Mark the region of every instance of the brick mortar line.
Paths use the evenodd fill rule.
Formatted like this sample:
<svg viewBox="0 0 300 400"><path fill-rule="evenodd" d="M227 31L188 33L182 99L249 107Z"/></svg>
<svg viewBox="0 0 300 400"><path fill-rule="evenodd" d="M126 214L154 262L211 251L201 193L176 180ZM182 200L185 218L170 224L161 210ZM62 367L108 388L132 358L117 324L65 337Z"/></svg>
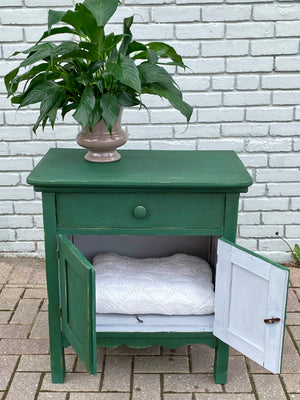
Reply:
<svg viewBox="0 0 300 400"><path fill-rule="evenodd" d="M38 339L36 338L32 338L30 337L36 321L42 307L44 302L44 299L40 299L40 302L38 307L37 312L35 316L31 325L31 328L28 335L28 339Z"/></svg>
<svg viewBox="0 0 300 400"><path fill-rule="evenodd" d="M254 395L256 400L260 400L256 389L253 377L251 372L250 371L250 366L248 364L248 360L245 356L245 361L247 373L249 378L250 384L252 388L252 391Z"/></svg>
<svg viewBox="0 0 300 400"><path fill-rule="evenodd" d="M290 396L288 392L287 391L286 386L284 382L283 377L282 378L281 374L278 375L279 379L280 383L281 383L282 389L287 399L288 400L290 400Z"/></svg>
<svg viewBox="0 0 300 400"><path fill-rule="evenodd" d="M5 400L8 394L10 388L12 384L14 378L17 371L17 369L20 363L21 357L21 355L18 355L18 359L15 366L13 373L11 375L5 391L4 390L4 395L2 399L3 400Z"/></svg>
<svg viewBox="0 0 300 400"><path fill-rule="evenodd" d="M39 395L40 391L40 390L42 386L43 381L46 374L44 371L43 373L41 373L39 381L37 386L36 391L34 398L34 400L38 400Z"/></svg>
<svg viewBox="0 0 300 400"><path fill-rule="evenodd" d="M129 399L132 400L133 396L134 386L134 371L135 357L132 356L130 368L131 371L130 376L130 384L129 388L130 394Z"/></svg>
<svg viewBox="0 0 300 400"><path fill-rule="evenodd" d="M19 299L16 304L13 310L8 310L13 312L11 314L11 315L7 323L7 325L9 325L13 318L21 300L22 298L23 300L23 296L25 292L25 287L24 289L19 298Z"/></svg>
<svg viewBox="0 0 300 400"><path fill-rule="evenodd" d="M102 365L102 370L100 378L99 387L99 392L103 393L102 392L102 391L104 383L104 376L106 364L106 355L107 357L106 349L108 348L104 348L104 353Z"/></svg>

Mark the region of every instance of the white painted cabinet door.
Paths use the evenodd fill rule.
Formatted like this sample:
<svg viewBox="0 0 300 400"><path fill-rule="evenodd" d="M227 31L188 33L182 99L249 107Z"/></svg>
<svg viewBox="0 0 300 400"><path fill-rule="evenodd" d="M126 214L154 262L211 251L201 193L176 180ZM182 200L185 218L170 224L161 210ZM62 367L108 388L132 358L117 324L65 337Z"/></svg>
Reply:
<svg viewBox="0 0 300 400"><path fill-rule="evenodd" d="M215 316L213 334L217 337L273 373L279 373L281 368L287 296L289 270L271 261L261 257L224 239L218 239L218 257L216 273L215 300Z"/></svg>

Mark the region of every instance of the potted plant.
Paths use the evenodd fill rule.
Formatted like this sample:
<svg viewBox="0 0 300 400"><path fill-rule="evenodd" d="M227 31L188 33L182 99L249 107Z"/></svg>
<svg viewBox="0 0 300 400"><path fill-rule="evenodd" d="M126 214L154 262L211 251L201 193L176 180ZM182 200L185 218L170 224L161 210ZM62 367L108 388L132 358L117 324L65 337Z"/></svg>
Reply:
<svg viewBox="0 0 300 400"><path fill-rule="evenodd" d="M144 106L141 100L141 94L147 93L164 97L189 120L192 113L192 107L182 100L182 95L171 76L162 65L185 66L180 55L169 45L162 42L141 43L133 40L130 28L133 22L133 16L124 19L122 34L105 34L105 26L117 9L119 0L86 0L75 5L75 10L61 11L49 10L48 19L48 28L35 45L22 52L27 55L20 65L5 76L5 84L12 103L23 107L40 102L40 114L33 128L34 133L41 123L43 130L48 120L54 129L58 109L64 117L69 111L84 130L77 137L77 143L92 150L85 156L87 160L100 162L115 161L121 157L114 149L125 143L127 139L126 133L121 129L120 122L123 107ZM43 40L60 34L72 34L75 39L62 41L58 44ZM18 93L19 83L26 81L24 89ZM62 22L67 25L52 26ZM99 138L102 144L98 145Z"/></svg>

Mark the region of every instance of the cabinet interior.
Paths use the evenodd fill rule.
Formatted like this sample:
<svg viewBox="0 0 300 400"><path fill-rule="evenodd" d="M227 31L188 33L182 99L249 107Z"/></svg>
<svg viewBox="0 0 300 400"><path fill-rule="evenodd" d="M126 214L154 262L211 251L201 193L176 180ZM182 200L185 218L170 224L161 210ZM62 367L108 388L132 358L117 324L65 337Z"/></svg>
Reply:
<svg viewBox="0 0 300 400"><path fill-rule="evenodd" d="M155 236L145 235L72 235L69 238L85 257L91 262L96 255L100 253L112 252L131 257L139 258L160 257L170 256L177 253L184 253L200 257L208 262L212 268L213 284L215 280L215 273L217 241L218 237L210 236L170 235L159 235ZM139 315L139 316L128 314L96 314L96 332L166 332L212 332L214 315L154 315Z"/></svg>

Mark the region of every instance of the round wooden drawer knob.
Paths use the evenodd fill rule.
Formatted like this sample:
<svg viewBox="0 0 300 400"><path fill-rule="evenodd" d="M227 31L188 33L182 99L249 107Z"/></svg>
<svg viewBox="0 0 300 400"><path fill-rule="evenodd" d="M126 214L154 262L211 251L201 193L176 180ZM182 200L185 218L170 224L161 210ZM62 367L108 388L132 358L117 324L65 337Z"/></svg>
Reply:
<svg viewBox="0 0 300 400"><path fill-rule="evenodd" d="M145 217L147 214L147 209L143 206L139 206L135 207L135 208L133 212L135 217L140 219Z"/></svg>

